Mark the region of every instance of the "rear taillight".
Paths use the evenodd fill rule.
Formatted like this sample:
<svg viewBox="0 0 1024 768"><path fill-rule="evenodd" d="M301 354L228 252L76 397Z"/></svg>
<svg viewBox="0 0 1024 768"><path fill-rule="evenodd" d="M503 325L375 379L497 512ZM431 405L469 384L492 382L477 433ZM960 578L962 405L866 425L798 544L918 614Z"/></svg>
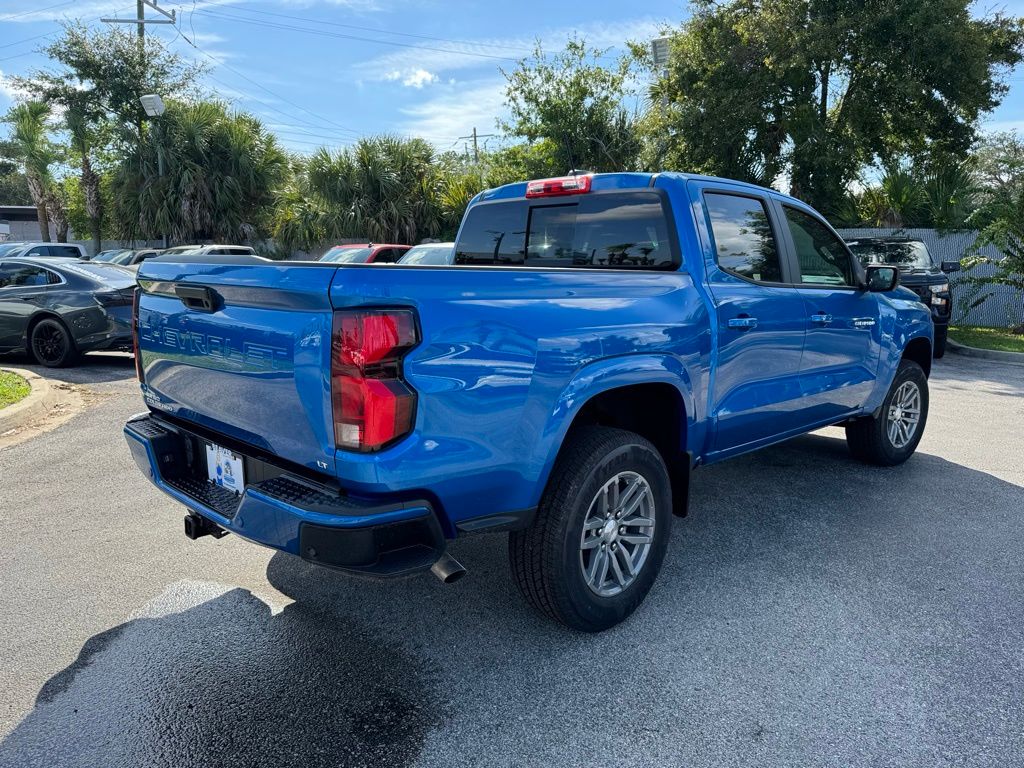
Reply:
<svg viewBox="0 0 1024 768"><path fill-rule="evenodd" d="M331 380L333 415L336 444L339 448L364 452L376 451L409 433L412 428L416 403L416 393L402 379L401 360L418 341L414 312L407 310L345 310L334 313L331 358Z"/></svg>
<svg viewBox="0 0 1024 768"><path fill-rule="evenodd" d="M141 288L137 287L134 290L132 300L132 316L131 323L133 352L137 377L141 383L143 380L143 372L139 341L139 309Z"/></svg>
<svg viewBox="0 0 1024 768"><path fill-rule="evenodd" d="M555 178L534 180L527 182L527 187L525 195L527 198L581 194L589 192L591 188L592 175L575 175Z"/></svg>

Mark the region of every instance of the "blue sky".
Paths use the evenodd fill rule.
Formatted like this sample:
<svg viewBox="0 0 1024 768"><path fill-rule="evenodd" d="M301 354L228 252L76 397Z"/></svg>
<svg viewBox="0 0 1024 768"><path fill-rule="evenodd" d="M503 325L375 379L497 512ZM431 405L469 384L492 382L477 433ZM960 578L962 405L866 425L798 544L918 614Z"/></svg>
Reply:
<svg viewBox="0 0 1024 768"><path fill-rule="evenodd" d="M502 113L504 79L498 67L510 68L539 38L548 49L558 48L573 32L616 54L627 40L649 40L663 23L676 24L684 18L686 4L677 0L554 2L539 0L468 2L455 0L198 0L179 3L165 0L161 6L178 12L179 27L150 25L147 33L160 36L181 54L210 64L206 85L237 106L255 113L294 151L310 151L319 145L342 146L363 135L386 132L425 137L441 149L464 147L464 137L474 126L482 133L495 133L495 121ZM7 78L47 64L34 49L48 41L62 18L78 18L98 24L100 16L135 17L134 0L0 0L0 111L5 111L16 95ZM1011 75L1011 91L1003 105L985 121L988 129L1024 128L1024 68ZM1024 13L1024 0L1004 4L1007 12Z"/></svg>

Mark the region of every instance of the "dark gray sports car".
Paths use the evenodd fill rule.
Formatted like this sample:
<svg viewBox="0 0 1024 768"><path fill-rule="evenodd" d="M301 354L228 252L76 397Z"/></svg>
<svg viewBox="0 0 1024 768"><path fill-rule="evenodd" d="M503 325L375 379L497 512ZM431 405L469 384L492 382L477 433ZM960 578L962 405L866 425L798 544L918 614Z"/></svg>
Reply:
<svg viewBox="0 0 1024 768"><path fill-rule="evenodd" d="M24 350L45 366L58 367L72 365L81 353L96 350L128 350L132 348L131 320L135 275L120 266L63 258L0 258L0 353Z"/></svg>

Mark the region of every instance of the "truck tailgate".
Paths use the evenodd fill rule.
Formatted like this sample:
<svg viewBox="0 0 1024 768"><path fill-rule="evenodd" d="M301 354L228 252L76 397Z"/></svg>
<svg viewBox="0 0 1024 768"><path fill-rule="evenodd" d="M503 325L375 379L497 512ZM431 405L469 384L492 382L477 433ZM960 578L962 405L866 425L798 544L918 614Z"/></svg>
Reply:
<svg viewBox="0 0 1024 768"><path fill-rule="evenodd" d="M211 264L150 261L140 269L139 344L144 375L143 392L148 406L231 437L285 459L324 472L334 472L333 429L330 398L329 363L332 314L329 290L337 265L308 263Z"/></svg>

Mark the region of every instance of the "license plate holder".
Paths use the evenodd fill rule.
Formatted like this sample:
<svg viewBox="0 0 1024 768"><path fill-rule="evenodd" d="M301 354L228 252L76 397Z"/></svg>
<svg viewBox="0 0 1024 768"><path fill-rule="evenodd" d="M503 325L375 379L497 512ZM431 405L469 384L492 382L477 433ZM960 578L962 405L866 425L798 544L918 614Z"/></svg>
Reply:
<svg viewBox="0 0 1024 768"><path fill-rule="evenodd" d="M243 457L224 447L211 443L206 443L207 476L209 481L213 484L238 494L243 493L245 488L244 463Z"/></svg>

